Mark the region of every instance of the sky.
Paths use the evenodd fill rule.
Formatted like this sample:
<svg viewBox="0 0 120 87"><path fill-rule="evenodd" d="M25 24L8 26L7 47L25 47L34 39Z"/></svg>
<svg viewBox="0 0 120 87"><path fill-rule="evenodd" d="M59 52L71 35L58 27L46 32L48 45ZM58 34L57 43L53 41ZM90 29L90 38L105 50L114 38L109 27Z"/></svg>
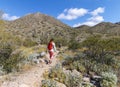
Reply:
<svg viewBox="0 0 120 87"><path fill-rule="evenodd" d="M28 14L30 14L34 13L39 12L43 14L46 14L55 18L68 25L72 27L75 27L83 25L93 26L101 22L111 22L113 23L120 22L120 0L0 0L0 10L4 11L4 15L3 13L2 18L5 20L9 20L9 21L17 19Z"/></svg>

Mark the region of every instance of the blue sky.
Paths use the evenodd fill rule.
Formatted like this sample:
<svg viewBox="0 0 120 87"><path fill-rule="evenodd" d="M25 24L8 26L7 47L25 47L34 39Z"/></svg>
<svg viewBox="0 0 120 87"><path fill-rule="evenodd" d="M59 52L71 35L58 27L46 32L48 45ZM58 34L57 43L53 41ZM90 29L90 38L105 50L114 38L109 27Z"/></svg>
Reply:
<svg viewBox="0 0 120 87"><path fill-rule="evenodd" d="M38 12L52 16L57 19L61 21L70 26L77 27L75 26L86 25L93 26L99 23L104 21L107 22L113 22L111 23L119 22L120 20L120 0L0 0L0 10L3 10L5 12L2 17L6 20L14 20L27 14L32 13Z"/></svg>

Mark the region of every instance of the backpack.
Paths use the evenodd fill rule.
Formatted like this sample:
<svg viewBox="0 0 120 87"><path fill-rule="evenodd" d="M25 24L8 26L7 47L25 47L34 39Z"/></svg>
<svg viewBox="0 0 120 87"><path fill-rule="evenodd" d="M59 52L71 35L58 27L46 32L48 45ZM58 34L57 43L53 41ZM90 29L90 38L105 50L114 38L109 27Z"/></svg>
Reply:
<svg viewBox="0 0 120 87"><path fill-rule="evenodd" d="M50 50L54 47L53 46L51 41L48 45L48 50Z"/></svg>

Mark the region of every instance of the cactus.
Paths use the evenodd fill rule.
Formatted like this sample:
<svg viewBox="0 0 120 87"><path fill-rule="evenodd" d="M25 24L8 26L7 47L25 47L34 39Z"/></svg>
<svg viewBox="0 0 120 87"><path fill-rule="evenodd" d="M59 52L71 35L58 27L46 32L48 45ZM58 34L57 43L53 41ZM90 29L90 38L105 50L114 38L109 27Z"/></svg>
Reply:
<svg viewBox="0 0 120 87"><path fill-rule="evenodd" d="M103 78L101 82L101 87L116 87L117 81L117 76L114 74L110 72L103 72L102 75Z"/></svg>

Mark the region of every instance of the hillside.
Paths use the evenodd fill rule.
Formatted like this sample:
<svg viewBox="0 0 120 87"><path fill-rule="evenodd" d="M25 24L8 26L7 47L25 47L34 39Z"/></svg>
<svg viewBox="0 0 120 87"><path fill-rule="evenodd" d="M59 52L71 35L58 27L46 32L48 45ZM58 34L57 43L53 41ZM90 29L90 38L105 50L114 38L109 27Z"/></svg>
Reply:
<svg viewBox="0 0 120 87"><path fill-rule="evenodd" d="M43 14L39 13L35 13L33 14L29 14L18 19L14 21L11 21L7 22L7 28L6 26L7 30L14 32L12 33L18 35L19 35L30 38L38 42L39 43L44 43L48 41L50 39L48 38L54 37L59 38L57 37L67 39L69 40L71 37L70 33L74 31L69 26L65 24L64 24L56 19L50 16Z"/></svg>
<svg viewBox="0 0 120 87"><path fill-rule="evenodd" d="M68 43L71 39L75 39L75 40L80 42L84 40L85 38L90 36L90 35L98 33L102 35L102 34L117 35L117 36L120 35L120 27L119 23L115 23L115 24L107 22L103 22L96 25L92 27L84 25L74 28L71 27L52 17L44 14L39 13L35 13L33 14L29 14L22 17L16 20L12 21L10 21L6 22L6 29L7 31L11 31L14 35L21 35L19 36L31 39L39 44L44 44L48 43L49 39L54 37L56 39L59 41L62 39L63 44L64 44Z"/></svg>
<svg viewBox="0 0 120 87"><path fill-rule="evenodd" d="M118 24L111 23L109 22L104 22L97 24L97 25L92 27L91 30L94 32L105 34L118 35L120 35L120 25Z"/></svg>
<svg viewBox="0 0 120 87"><path fill-rule="evenodd" d="M119 22L117 23L104 22L100 23L92 27L84 25L74 28L82 32L93 33L107 34L111 35L115 35L119 36L120 34L120 26Z"/></svg>

